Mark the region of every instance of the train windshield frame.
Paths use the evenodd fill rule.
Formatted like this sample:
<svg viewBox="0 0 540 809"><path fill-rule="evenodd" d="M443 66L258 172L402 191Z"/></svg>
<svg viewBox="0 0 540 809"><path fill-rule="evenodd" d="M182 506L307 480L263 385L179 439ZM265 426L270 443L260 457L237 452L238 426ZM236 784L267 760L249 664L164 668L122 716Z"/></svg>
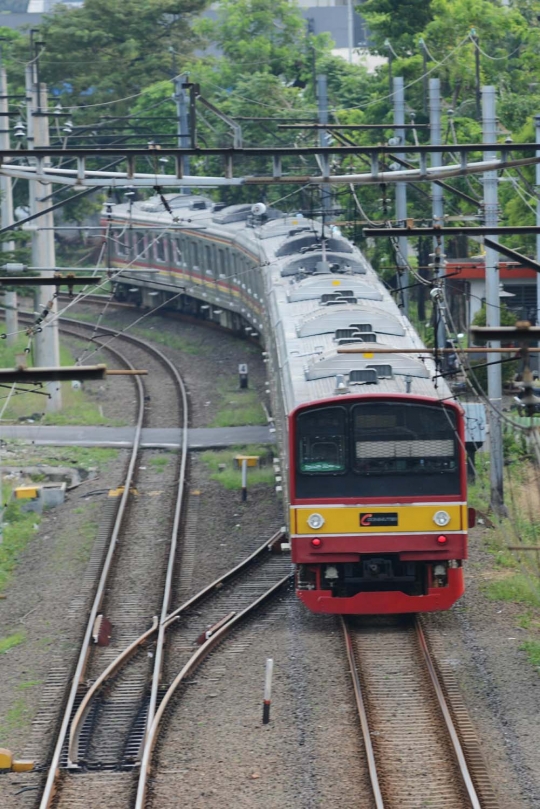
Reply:
<svg viewBox="0 0 540 809"><path fill-rule="evenodd" d="M301 499L359 497L461 496L461 454L457 432L456 411L439 404L406 401L356 400L342 405L330 404L299 412L296 416L295 479L296 497Z"/></svg>

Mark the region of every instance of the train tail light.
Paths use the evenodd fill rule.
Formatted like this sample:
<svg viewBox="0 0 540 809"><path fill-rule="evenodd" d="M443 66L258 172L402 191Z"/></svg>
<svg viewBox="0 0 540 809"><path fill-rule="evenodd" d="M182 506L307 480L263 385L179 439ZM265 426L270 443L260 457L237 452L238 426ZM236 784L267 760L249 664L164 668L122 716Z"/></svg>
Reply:
<svg viewBox="0 0 540 809"><path fill-rule="evenodd" d="M448 539L445 535L439 535L437 538L437 543L441 545L445 544L447 543Z"/></svg>
<svg viewBox="0 0 540 809"><path fill-rule="evenodd" d="M322 541L320 538L314 537L316 538L311 539L311 543L312 547L316 548L320 548L322 545Z"/></svg>

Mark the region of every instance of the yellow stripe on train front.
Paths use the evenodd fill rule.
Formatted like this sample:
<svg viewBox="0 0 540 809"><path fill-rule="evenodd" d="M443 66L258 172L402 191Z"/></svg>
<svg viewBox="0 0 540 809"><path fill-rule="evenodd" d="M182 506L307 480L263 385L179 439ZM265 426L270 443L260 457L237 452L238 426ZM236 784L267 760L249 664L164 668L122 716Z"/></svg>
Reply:
<svg viewBox="0 0 540 809"><path fill-rule="evenodd" d="M360 505L353 507L346 506L340 507L315 506L291 508L291 525L295 534L343 534L420 532L455 531L462 530L467 527L466 507L461 504L433 504L425 505L394 505L372 507Z"/></svg>

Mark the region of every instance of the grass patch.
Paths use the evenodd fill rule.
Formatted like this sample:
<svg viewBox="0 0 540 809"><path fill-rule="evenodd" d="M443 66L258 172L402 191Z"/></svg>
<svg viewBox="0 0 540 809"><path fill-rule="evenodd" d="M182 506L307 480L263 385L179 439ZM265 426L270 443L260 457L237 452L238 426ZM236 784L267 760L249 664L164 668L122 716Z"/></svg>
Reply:
<svg viewBox="0 0 540 809"><path fill-rule="evenodd" d="M78 570L89 560L95 540L99 526L99 516L102 506L98 501L85 503L84 510L87 518L78 525L75 534L71 527L66 528L57 535L55 544L54 555L55 569L60 573L65 570Z"/></svg>
<svg viewBox="0 0 540 809"><path fill-rule="evenodd" d="M45 413L45 409L47 400L45 396L37 393L18 393L12 397L4 416L5 421L12 421L22 418L33 418L43 424L60 426L71 425L92 426L96 425L115 426L124 426L127 422L107 419L101 415L98 405L87 398L83 390L74 390L69 383L62 383L62 411L58 413ZM7 345L7 341L0 341L0 367L8 368L16 366L16 355L24 353L28 345L28 337L20 334L13 345ZM60 362L62 366L73 365L75 361L68 347L60 345ZM32 348L28 354L28 366L35 365ZM0 323L0 332L6 325Z"/></svg>
<svg viewBox="0 0 540 809"><path fill-rule="evenodd" d="M485 587L486 593L490 599L517 603L526 604L532 607L540 608L540 585L527 576L521 573L516 573L500 580L487 583Z"/></svg>
<svg viewBox="0 0 540 809"><path fill-rule="evenodd" d="M14 731L18 731L27 724L30 718L30 712L25 700L22 696L10 707L6 714L4 723L0 728L0 744L4 745L7 741L8 734Z"/></svg>
<svg viewBox="0 0 540 809"><path fill-rule="evenodd" d="M8 448L21 446L25 453L20 459L3 458L6 465L37 465L44 464L50 466L75 466L86 471L97 468L104 469L109 463L118 458L119 451L113 448L89 447L77 447L73 446L63 447L39 448L38 452L27 454L29 446L16 442L8 442Z"/></svg>
<svg viewBox="0 0 540 809"><path fill-rule="evenodd" d="M24 642L26 638L26 634L24 631L20 631L8 636L0 639L0 655L6 652L10 649Z"/></svg>
<svg viewBox="0 0 540 809"><path fill-rule="evenodd" d="M209 355L212 351L212 347L201 340L184 336L166 333L162 332L159 326L151 327L136 326L127 330L129 333L145 340L177 350L189 355ZM121 331L126 329L126 324L112 318L103 321L103 325ZM82 313L71 316L77 320L95 322L95 315Z"/></svg>
<svg viewBox="0 0 540 809"><path fill-rule="evenodd" d="M248 468L247 483L249 487L258 484L274 485L274 471L272 461L273 454L268 447L253 445L242 447L234 447L230 449L219 451L208 451L201 454L201 459L211 471L210 478L217 481L228 490L241 490L241 469L236 466L235 455L257 455L261 456L259 468ZM219 468L225 466L224 470Z"/></svg>
<svg viewBox="0 0 540 809"><path fill-rule="evenodd" d="M256 391L249 389L238 390L237 379L227 378L218 382L217 389L220 399L218 411L210 426L215 427L225 427L263 425L267 423L267 418Z"/></svg>
<svg viewBox="0 0 540 809"><path fill-rule="evenodd" d="M170 457L163 455L161 455L150 459L149 464L150 466L154 467L156 472L163 472L165 468L170 462Z"/></svg>
<svg viewBox="0 0 540 809"><path fill-rule="evenodd" d="M40 518L38 514L22 512L20 506L11 500L4 510L3 542L0 546L0 592L4 590L18 562L19 557L28 543L35 535L35 525L39 524ZM4 486L3 496L4 502L10 497L6 495L6 490Z"/></svg>
<svg viewBox="0 0 540 809"><path fill-rule="evenodd" d="M18 690L23 691L27 690L34 687L41 685L43 682L43 680L32 680L34 681L29 681L20 683L17 687Z"/></svg>
<svg viewBox="0 0 540 809"><path fill-rule="evenodd" d="M529 660L536 668L540 670L540 641L531 640L523 643L520 647L521 650L526 652Z"/></svg>

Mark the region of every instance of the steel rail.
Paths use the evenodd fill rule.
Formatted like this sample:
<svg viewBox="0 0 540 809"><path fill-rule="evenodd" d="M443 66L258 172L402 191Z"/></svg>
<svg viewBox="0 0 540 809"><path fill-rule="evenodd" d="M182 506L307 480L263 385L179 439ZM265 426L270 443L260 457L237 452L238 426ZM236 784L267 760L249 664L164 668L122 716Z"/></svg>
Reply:
<svg viewBox="0 0 540 809"><path fill-rule="evenodd" d="M99 676L85 695L70 725L70 730L68 748L68 768L72 769L78 767L78 749L80 734L95 695L108 680L113 677L140 647L153 636L158 626L158 617L154 615L153 624L145 633L130 644Z"/></svg>
<svg viewBox="0 0 540 809"><path fill-rule="evenodd" d="M178 371L171 361L160 351L153 349L167 363L173 375L180 390L182 402L183 422L183 438L182 442L180 472L178 482L174 517L162 604L152 679L151 691L147 717L147 729L151 724L155 714L163 661L163 652L166 630L164 624L170 604L172 595L172 582L177 550L179 526L182 514L183 500L188 450L188 405L186 388Z"/></svg>
<svg viewBox="0 0 540 809"><path fill-rule="evenodd" d="M89 615L81 649L64 711L64 715L51 762L49 768L47 779L40 803L40 809L49 809L55 796L61 755L68 731L79 685L82 679L86 665L91 644L92 634L95 621L102 603L119 535L129 496L137 457L141 440L144 411L144 391L142 383L139 377L135 377L138 394L138 412L133 446L126 476L122 495L109 545L91 610ZM129 368L134 368L126 359L122 358ZM121 356L118 351L112 350L117 356Z"/></svg>
<svg viewBox="0 0 540 809"><path fill-rule="evenodd" d="M120 655L115 659L92 685L81 704L71 723L68 753L68 767L78 767L78 744L81 731L93 700L101 689L111 677L115 676L130 659L135 652L155 634L161 624L156 615L153 624L149 629L122 651ZM284 532L279 530L244 560L208 585L185 602L173 612L169 614L163 624L165 631L178 620L181 614L197 604L213 592L216 588L220 588L227 582L265 553L284 536Z"/></svg>
<svg viewBox="0 0 540 809"><path fill-rule="evenodd" d="M182 514L183 498L188 451L188 408L187 393L182 379L177 369L168 357L155 347L136 337L122 333L118 334L117 330L100 326L100 332L116 336L145 349L156 356L168 369L175 382L181 396L183 417L182 432L181 462L176 495L174 516L161 610L153 669L150 699L147 718L147 728L149 727L155 714L163 661L163 649L166 629L165 624L172 594L172 582L176 557L179 526ZM61 317L59 321L73 323L80 325L79 321ZM92 338L96 341L100 335L96 335Z"/></svg>
<svg viewBox="0 0 540 809"><path fill-rule="evenodd" d="M340 616L345 640L347 656L354 689L355 698L359 716L366 753L371 786L372 788L376 809L385 809L385 807L380 788L375 757L372 744L367 713L364 702L360 680L356 663L352 640L348 625L344 617Z"/></svg>
<svg viewBox="0 0 540 809"><path fill-rule="evenodd" d="M470 774L461 743L449 710L440 682L433 664L426 640L419 618L415 615L415 628L424 663L430 677L445 724L452 743L453 748L463 781L467 790L472 809L482 809L479 799Z"/></svg>
<svg viewBox="0 0 540 809"><path fill-rule="evenodd" d="M285 532L281 529L275 533L251 554L234 567L208 585L190 599L167 616L166 623L167 627L179 618L181 614L191 607L195 605L215 589L223 585L248 566L267 551L281 539L285 537Z"/></svg>
<svg viewBox="0 0 540 809"><path fill-rule="evenodd" d="M419 648L425 668L428 673L452 746L453 751L470 804L470 809L483 809L478 797L455 725L453 721L435 668L419 618L415 616L414 622ZM384 809L385 805L381 794L375 757L371 741L370 728L362 692L351 634L345 618L341 615L341 621L345 639L347 655L351 674L367 757L370 780L375 799L376 809Z"/></svg>
<svg viewBox="0 0 540 809"><path fill-rule="evenodd" d="M207 656L221 641L228 634L252 612L256 610L261 604L270 598L287 582L291 580L293 574L289 573L243 610L232 617L228 622L223 625L199 648L185 665L169 687L155 715L147 736L141 764L135 805L135 809L144 809L146 800L147 784L151 760L161 723L166 709L180 684L184 681L187 676L194 672Z"/></svg>

